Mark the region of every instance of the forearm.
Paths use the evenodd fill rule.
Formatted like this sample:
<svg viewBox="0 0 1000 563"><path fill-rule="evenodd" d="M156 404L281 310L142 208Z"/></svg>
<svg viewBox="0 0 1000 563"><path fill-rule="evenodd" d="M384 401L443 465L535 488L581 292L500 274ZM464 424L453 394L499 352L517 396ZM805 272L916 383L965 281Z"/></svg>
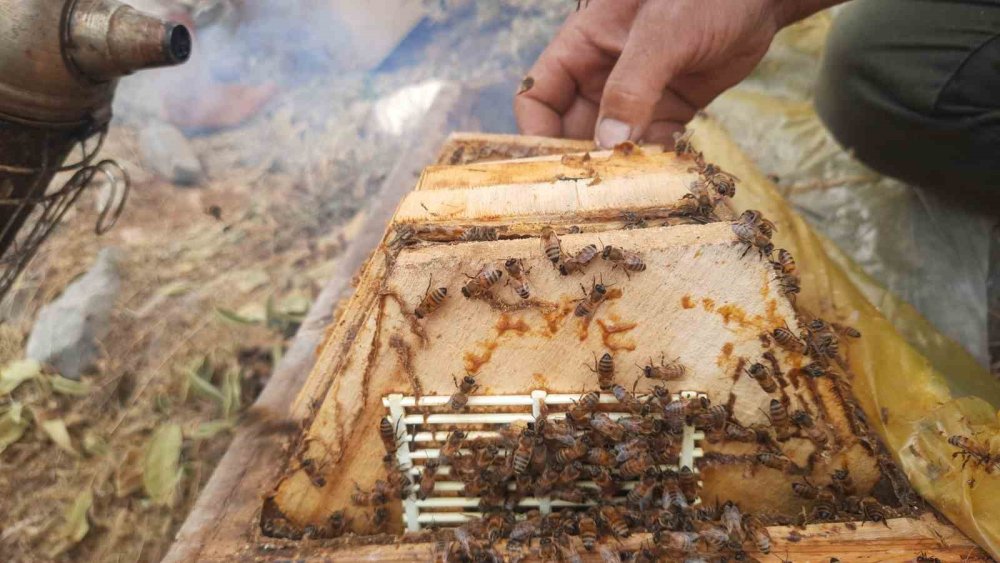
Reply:
<svg viewBox="0 0 1000 563"><path fill-rule="evenodd" d="M829 7L845 2L847 0L775 0L777 5L779 26L783 27L791 24Z"/></svg>

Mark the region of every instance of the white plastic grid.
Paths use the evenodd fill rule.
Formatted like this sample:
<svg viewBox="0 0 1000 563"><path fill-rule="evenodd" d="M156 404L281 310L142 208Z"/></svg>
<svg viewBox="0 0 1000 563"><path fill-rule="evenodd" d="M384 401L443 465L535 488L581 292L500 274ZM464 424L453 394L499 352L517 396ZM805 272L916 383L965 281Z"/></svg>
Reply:
<svg viewBox="0 0 1000 563"><path fill-rule="evenodd" d="M492 407L531 406L531 413L455 413L413 414L406 411L419 407L442 407L448 402L450 396L430 396L416 397L393 394L383 398L383 405L389 409L389 420L395 428L403 427L397 435L397 460L401 468L408 468L412 475L420 474L421 469L413 465L413 461L437 458L440 450L433 448L419 447L420 443L444 442L450 431L433 431L409 432L412 426L470 424L481 425L505 425L517 422L534 422L541 414L543 405L569 405L579 400L582 395L550 394L543 390L535 390L529 395L475 395L469 397L468 407ZM479 497L433 497L418 501L412 489L409 495L403 498L403 521L408 531L419 531L424 524L440 525L460 524L482 515L462 509L478 507ZM703 450L695 443L705 438L704 434L690 425L684 425L678 466L660 466L661 469L676 469L686 466L697 472L695 460L703 456ZM549 514L553 507L572 507L585 505L547 498L526 497L519 502L518 507L537 508L543 514ZM462 491L465 484L457 481L440 481L435 483L434 493ZM499 433L491 431L468 431L467 439L499 437ZM690 391L673 394L673 399L698 397L701 393ZM600 404L618 404L613 395L601 394ZM455 508L456 512L421 512L426 508ZM635 486L636 480L621 482L621 489L626 492ZM610 412L609 416L613 419L634 415L630 413ZM550 413L549 418L556 420L564 418L565 413ZM449 467L442 464L437 470L437 474L447 474ZM580 486L596 486L592 481L579 481Z"/></svg>

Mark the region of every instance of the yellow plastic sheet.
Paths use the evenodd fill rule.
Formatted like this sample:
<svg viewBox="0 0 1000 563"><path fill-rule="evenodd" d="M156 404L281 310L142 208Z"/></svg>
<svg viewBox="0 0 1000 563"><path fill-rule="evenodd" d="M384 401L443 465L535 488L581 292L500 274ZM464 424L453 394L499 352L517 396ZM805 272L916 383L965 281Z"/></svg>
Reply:
<svg viewBox="0 0 1000 563"><path fill-rule="evenodd" d="M961 529L995 557L1000 557L1000 475L991 475L971 462L962 469L962 458L951 455L958 450L946 442L950 435L965 435L990 446L991 452L1000 453L1000 425L993 405L1000 403L1000 386L960 345L940 335L913 309L878 286L805 222L780 195L777 188L734 143L717 121L700 117L692 126L695 142L710 161L741 178L735 202L738 209L758 209L777 224L776 247L791 250L802 273L802 291L797 303L827 320L847 323L861 331L864 337L849 346L848 358L853 374L852 385L872 427L876 429L917 491ZM934 362L910 345L916 339ZM905 338L894 326L910 332Z"/></svg>

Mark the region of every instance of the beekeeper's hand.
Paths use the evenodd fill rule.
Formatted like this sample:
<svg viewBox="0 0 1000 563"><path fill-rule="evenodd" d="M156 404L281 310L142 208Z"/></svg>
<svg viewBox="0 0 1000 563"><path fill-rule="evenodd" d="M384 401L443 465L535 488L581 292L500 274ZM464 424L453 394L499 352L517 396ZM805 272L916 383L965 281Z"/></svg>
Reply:
<svg viewBox="0 0 1000 563"><path fill-rule="evenodd" d="M831 0L593 0L571 15L527 75L534 79L531 88L515 97L515 111L519 127L524 134L577 138L593 138L606 149L626 140L673 144L672 136L720 93L744 79L762 58L778 29L837 2Z"/></svg>

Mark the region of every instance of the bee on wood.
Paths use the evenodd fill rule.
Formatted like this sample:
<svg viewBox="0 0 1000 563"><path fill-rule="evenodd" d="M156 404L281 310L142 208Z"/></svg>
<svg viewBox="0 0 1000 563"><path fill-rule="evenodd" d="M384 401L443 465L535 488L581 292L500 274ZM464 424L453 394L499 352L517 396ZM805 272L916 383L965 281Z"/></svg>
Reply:
<svg viewBox="0 0 1000 563"><path fill-rule="evenodd" d="M805 437L814 443L817 447L824 448L827 444L829 439L827 433L816 426L811 416L806 412L802 410L797 410L791 414L791 419L800 429Z"/></svg>
<svg viewBox="0 0 1000 563"><path fill-rule="evenodd" d="M484 226L472 226L463 229L461 240L466 242L483 241L494 241L498 240L499 236L497 228Z"/></svg>
<svg viewBox="0 0 1000 563"><path fill-rule="evenodd" d="M779 289L783 295L790 298L790 299L799 294L801 290L800 281L797 276L789 274L779 274L778 278L779 284Z"/></svg>
<svg viewBox="0 0 1000 563"><path fill-rule="evenodd" d="M589 512L582 515L578 518L577 525L581 541L585 549L590 552L594 551L596 545L598 534L598 528L593 513Z"/></svg>
<svg viewBox="0 0 1000 563"><path fill-rule="evenodd" d="M723 507L720 522L725 529L730 540L735 545L740 545L743 541L743 516L738 507L733 502L727 502Z"/></svg>
<svg viewBox="0 0 1000 563"><path fill-rule="evenodd" d="M679 400L667 404L663 410L664 423L669 431L676 434L681 433L686 422L687 414L687 410L685 401Z"/></svg>
<svg viewBox="0 0 1000 563"><path fill-rule="evenodd" d="M530 287L527 281L522 262L518 259L510 258L505 263L505 268L509 276L509 282L513 285L515 293L521 298L526 300L530 298L531 294Z"/></svg>
<svg viewBox="0 0 1000 563"><path fill-rule="evenodd" d="M600 400L600 393L596 391L592 391L582 395L579 401L576 401L573 407L566 412L566 420L572 425L577 428L590 424L589 423L590 414L598 407Z"/></svg>
<svg viewBox="0 0 1000 563"><path fill-rule="evenodd" d="M793 461L781 454L769 451L761 451L756 454L755 458L758 463L766 467L788 473L794 472L798 468Z"/></svg>
<svg viewBox="0 0 1000 563"><path fill-rule="evenodd" d="M602 259L613 263L613 268L621 267L627 274L630 272L641 272L645 270L647 266L642 259L637 253L609 245L605 245L601 253Z"/></svg>
<svg viewBox="0 0 1000 563"><path fill-rule="evenodd" d="M606 413L598 412L593 412L590 417L589 423L592 428L601 434L606 436L612 440L617 442L623 440L626 431L616 422L609 417Z"/></svg>
<svg viewBox="0 0 1000 563"><path fill-rule="evenodd" d="M513 454L512 461L514 472L517 475L524 473L527 469L531 459L534 448L534 432L530 430L525 430L521 435L518 441L517 447Z"/></svg>
<svg viewBox="0 0 1000 563"><path fill-rule="evenodd" d="M819 362L812 362L799 369L808 376L814 378L818 378L823 376L827 374L826 368Z"/></svg>
<svg viewBox="0 0 1000 563"><path fill-rule="evenodd" d="M441 306L447 296L448 291L446 287L442 287L431 290L431 284L432 280L429 279L428 286L423 298L414 311L414 317L421 319L434 312Z"/></svg>
<svg viewBox="0 0 1000 563"><path fill-rule="evenodd" d="M918 555L916 559L916 563L942 563L941 559L927 554L925 551L921 551Z"/></svg>
<svg viewBox="0 0 1000 563"><path fill-rule="evenodd" d="M354 486L355 491L351 496L351 501L354 506L368 506L372 504L373 494L372 492L362 490L355 481Z"/></svg>
<svg viewBox="0 0 1000 563"><path fill-rule="evenodd" d="M693 193L687 193L675 205L671 215L688 218L696 223L703 224L712 221L715 209L710 197L706 194L697 195Z"/></svg>
<svg viewBox="0 0 1000 563"><path fill-rule="evenodd" d="M725 435L728 440L743 442L757 442L757 434L752 430L734 422L728 422L725 426L724 431Z"/></svg>
<svg viewBox="0 0 1000 563"><path fill-rule="evenodd" d="M766 393L773 393L777 391L777 384L771 373L770 369L758 362L751 365L746 371L749 376L755 380Z"/></svg>
<svg viewBox="0 0 1000 563"><path fill-rule="evenodd" d="M984 443L980 443L969 437L960 435L953 435L948 438L948 443L959 449L951 455L953 458L959 456L963 458L962 469L970 460L986 469L987 473L991 473L995 469L1000 469L1000 455L992 455L988 445Z"/></svg>
<svg viewBox="0 0 1000 563"><path fill-rule="evenodd" d="M420 472L417 494L417 498L424 501L433 491L435 487L436 474L441 462L437 459L428 459L421 473Z"/></svg>
<svg viewBox="0 0 1000 563"><path fill-rule="evenodd" d="M579 318L588 318L592 317L601 303L603 303L607 295L607 289L604 284L594 283L589 294L584 290L585 297L579 301L574 311L574 315Z"/></svg>
<svg viewBox="0 0 1000 563"><path fill-rule="evenodd" d="M747 210L742 213L738 220L732 223L732 229L738 241L747 245L744 255L752 248L756 248L761 256L769 256L773 251L773 245L770 241L771 236L777 229L771 221L764 219L761 213L755 210Z"/></svg>
<svg viewBox="0 0 1000 563"><path fill-rule="evenodd" d="M824 490L818 492L810 516L810 520L821 521L831 520L837 517L837 510L834 493Z"/></svg>
<svg viewBox="0 0 1000 563"><path fill-rule="evenodd" d="M598 375L598 380L600 389L606 392L610 390L614 384L614 362L611 353L604 353L599 360L595 357L594 367L589 369Z"/></svg>
<svg viewBox="0 0 1000 563"><path fill-rule="evenodd" d="M816 499L819 493L819 489L806 481L804 482L793 482L791 486L796 496L808 500Z"/></svg>
<svg viewBox="0 0 1000 563"><path fill-rule="evenodd" d="M628 460L619 466L619 474L624 478L628 479L637 477L642 474L651 467L655 466L655 462L649 454L644 452Z"/></svg>
<svg viewBox="0 0 1000 563"><path fill-rule="evenodd" d="M599 251L597 245L591 244L583 248L574 255L563 260L559 267L560 275L567 275L578 272L583 272L588 264L596 257Z"/></svg>
<svg viewBox="0 0 1000 563"><path fill-rule="evenodd" d="M881 503L880 503L874 498L869 496L862 499L860 503L864 519L876 523L882 522L888 529L887 515Z"/></svg>
<svg viewBox="0 0 1000 563"><path fill-rule="evenodd" d="M642 438L634 438L629 441L617 444L614 447L616 454L615 459L618 463L622 463L649 450L649 445L648 441Z"/></svg>
<svg viewBox="0 0 1000 563"><path fill-rule="evenodd" d="M727 406L723 404L713 405L703 412L695 416L693 420L695 426L710 431L717 431L723 429L729 416L729 412Z"/></svg>
<svg viewBox="0 0 1000 563"><path fill-rule="evenodd" d="M503 272L493 264L486 264L475 277L470 276L470 281L465 284L460 292L467 298L476 298L484 295L503 277Z"/></svg>
<svg viewBox="0 0 1000 563"><path fill-rule="evenodd" d="M444 459L448 460L456 455L463 444L466 434L462 431L454 428L447 437L445 443L441 446L439 456Z"/></svg>
<svg viewBox="0 0 1000 563"><path fill-rule="evenodd" d="M412 482L408 475L408 471L400 466L398 461L395 455L391 453L386 453L383 457L383 466L387 472L390 483L393 483L398 495L400 495L412 486Z"/></svg>
<svg viewBox="0 0 1000 563"><path fill-rule="evenodd" d="M637 213L632 211L626 211L622 213L623 228L628 229L647 228L647 223L643 217Z"/></svg>
<svg viewBox="0 0 1000 563"><path fill-rule="evenodd" d="M654 365L651 358L648 365L641 368L643 374L646 378L655 379L663 381L673 381L683 378L686 373L686 367L676 359L670 362L665 362L662 355L660 365Z"/></svg>
<svg viewBox="0 0 1000 563"><path fill-rule="evenodd" d="M617 507L609 505L603 505L598 510L599 515L604 524L612 533L617 539L625 538L630 535L630 531L626 522L621 512Z"/></svg>
<svg viewBox="0 0 1000 563"><path fill-rule="evenodd" d="M787 410L780 400L772 399L769 404L768 415L772 426L775 430L779 441L784 441L791 437L792 431L791 431L789 415Z"/></svg>
<svg viewBox="0 0 1000 563"><path fill-rule="evenodd" d="M608 449L600 447L593 447L588 450L585 458L586 464L602 467L613 467L616 463L616 456Z"/></svg>
<svg viewBox="0 0 1000 563"><path fill-rule="evenodd" d="M540 430L544 439L551 441L556 442L565 447L574 447L579 443L583 443L584 439L577 439L572 430L566 423L558 421L545 421L545 424L536 424L536 430Z"/></svg>
<svg viewBox="0 0 1000 563"><path fill-rule="evenodd" d="M383 505L382 506L378 506L374 509L372 519L372 527L375 533L384 533L386 525L388 522L390 515L388 508Z"/></svg>
<svg viewBox="0 0 1000 563"><path fill-rule="evenodd" d="M461 411L467 406L469 399L469 395L473 393L479 386L474 377L470 375L465 375L460 383L453 377L457 390L449 399L447 403L447 408L453 411Z"/></svg>
<svg viewBox="0 0 1000 563"><path fill-rule="evenodd" d="M742 524L746 536L751 539L759 551L765 554L770 554L772 540L767 529L757 517L749 514L744 515Z"/></svg>
<svg viewBox="0 0 1000 563"><path fill-rule="evenodd" d="M326 484L326 478L321 474L321 470L312 458L306 458L301 460L300 464L300 468L309 478L312 485L317 488L323 488Z"/></svg>
<svg viewBox="0 0 1000 563"><path fill-rule="evenodd" d="M722 529L716 526L712 526L701 530L698 534L699 538L705 545L708 552L713 553L719 553L726 549L729 544L729 535Z"/></svg>
<svg viewBox="0 0 1000 563"><path fill-rule="evenodd" d="M379 434L386 452L390 454L394 454L398 448L397 440L398 438L397 430L389 420L388 418L382 418L379 423Z"/></svg>
<svg viewBox="0 0 1000 563"><path fill-rule="evenodd" d="M801 353L805 353L806 347L805 342L795 335L791 330L786 327L780 327L773 330L772 334L778 345L788 350Z"/></svg>
<svg viewBox="0 0 1000 563"><path fill-rule="evenodd" d="M777 253L777 261L772 262L772 264L776 270L780 273L788 275L797 275L797 269L795 261L791 253L785 249L779 249Z"/></svg>
<svg viewBox="0 0 1000 563"><path fill-rule="evenodd" d="M551 227L544 227L541 232L541 243L543 251L547 259L551 261L553 265L558 265L563 255L561 246L561 242L559 238Z"/></svg>
<svg viewBox="0 0 1000 563"><path fill-rule="evenodd" d="M618 494L618 485L607 468L594 465L588 465L587 469L591 478L598 487L600 491L600 497L608 501Z"/></svg>
<svg viewBox="0 0 1000 563"><path fill-rule="evenodd" d="M578 440L574 446L560 448L556 452L554 457L556 462L560 464L567 464L579 459L587 455L589 448L583 440Z"/></svg>
<svg viewBox="0 0 1000 563"><path fill-rule="evenodd" d="M625 410L633 414L639 414L643 412L645 408L643 404L634 394L629 392L625 387L619 384L614 384L611 389L612 393Z"/></svg>
<svg viewBox="0 0 1000 563"><path fill-rule="evenodd" d="M691 468L687 466L683 466L677 474L677 480L681 491L688 503L694 503L698 495L698 482L697 475L693 472Z"/></svg>
<svg viewBox="0 0 1000 563"><path fill-rule="evenodd" d="M689 157L698 154L691 142L691 138L693 134L693 130L688 129L683 132L676 132L673 134L674 146L674 151L677 156Z"/></svg>
<svg viewBox="0 0 1000 563"><path fill-rule="evenodd" d="M847 468L839 469L833 472L831 486L836 489L838 495L842 497L848 497L856 494L856 487Z"/></svg>

